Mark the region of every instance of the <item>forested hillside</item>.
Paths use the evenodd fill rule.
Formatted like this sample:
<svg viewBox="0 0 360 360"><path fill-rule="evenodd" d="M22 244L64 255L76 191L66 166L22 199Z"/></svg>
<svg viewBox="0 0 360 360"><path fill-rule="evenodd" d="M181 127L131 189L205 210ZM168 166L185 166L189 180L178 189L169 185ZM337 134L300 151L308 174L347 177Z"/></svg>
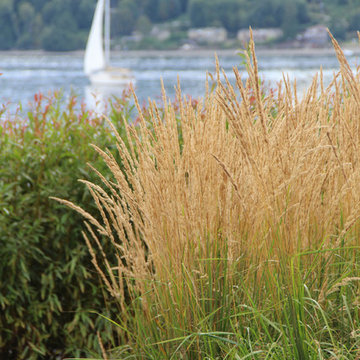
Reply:
<svg viewBox="0 0 360 360"><path fill-rule="evenodd" d="M112 0L112 36L116 38L133 33L134 31L149 32L153 24L169 22L173 20L179 20L184 29L191 27L222 26L231 34L235 34L237 30L250 26L257 27L278 27L282 29L286 39L290 39L306 27L315 24L323 24L329 27L338 39L342 40L351 32L358 30L360 22L360 0L355 0ZM97 0L0 0L0 49L20 49L71 50L84 48L95 6Z"/></svg>

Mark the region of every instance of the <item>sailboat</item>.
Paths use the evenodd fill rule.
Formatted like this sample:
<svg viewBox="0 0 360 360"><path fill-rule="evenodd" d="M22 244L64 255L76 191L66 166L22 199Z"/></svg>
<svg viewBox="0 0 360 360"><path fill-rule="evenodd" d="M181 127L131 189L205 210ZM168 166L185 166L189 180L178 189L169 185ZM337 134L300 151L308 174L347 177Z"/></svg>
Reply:
<svg viewBox="0 0 360 360"><path fill-rule="evenodd" d="M123 86L128 85L134 81L133 75L129 69L109 67L110 59L110 0L98 0L95 11L89 36L86 47L84 61L84 71L93 85L108 86Z"/></svg>

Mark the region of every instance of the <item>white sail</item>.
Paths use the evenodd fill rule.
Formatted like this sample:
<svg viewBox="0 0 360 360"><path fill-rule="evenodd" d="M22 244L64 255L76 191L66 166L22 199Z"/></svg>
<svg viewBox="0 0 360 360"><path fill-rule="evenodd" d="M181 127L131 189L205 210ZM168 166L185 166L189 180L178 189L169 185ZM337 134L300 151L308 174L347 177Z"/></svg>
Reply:
<svg viewBox="0 0 360 360"><path fill-rule="evenodd" d="M134 78L130 70L122 68L108 67L110 55L110 0L98 0L85 52L84 65L84 71L93 85L110 86L125 86L134 83ZM104 24L104 16L105 18L105 27Z"/></svg>
<svg viewBox="0 0 360 360"><path fill-rule="evenodd" d="M87 76L95 72L106 68L106 63L104 51L103 38L103 29L104 7L105 0L98 0L89 36L86 48L84 62L84 71Z"/></svg>

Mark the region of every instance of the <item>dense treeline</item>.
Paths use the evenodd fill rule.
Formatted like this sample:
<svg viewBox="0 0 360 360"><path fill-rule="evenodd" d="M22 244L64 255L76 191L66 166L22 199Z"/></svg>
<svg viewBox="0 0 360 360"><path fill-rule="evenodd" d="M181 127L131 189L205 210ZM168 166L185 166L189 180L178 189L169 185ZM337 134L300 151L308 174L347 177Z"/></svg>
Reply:
<svg viewBox="0 0 360 360"><path fill-rule="evenodd" d="M93 14L95 0L17 0L0 0L0 49L7 49L15 48L26 49L43 48L49 50L71 50L83 47L86 39Z"/></svg>
<svg viewBox="0 0 360 360"><path fill-rule="evenodd" d="M320 23L330 27L335 36L339 39L344 39L348 32L357 30L360 22L360 4L358 0L224 0L111 0L113 22L112 23L112 36L117 37L130 34L134 31L148 32L152 24L167 22L178 19L185 27L223 26L233 35L239 28L245 28L251 25L255 27L281 27L284 31L286 38L291 38L307 26ZM84 48L95 6L97 0L0 0L0 49L31 49L42 48L48 50L71 50Z"/></svg>

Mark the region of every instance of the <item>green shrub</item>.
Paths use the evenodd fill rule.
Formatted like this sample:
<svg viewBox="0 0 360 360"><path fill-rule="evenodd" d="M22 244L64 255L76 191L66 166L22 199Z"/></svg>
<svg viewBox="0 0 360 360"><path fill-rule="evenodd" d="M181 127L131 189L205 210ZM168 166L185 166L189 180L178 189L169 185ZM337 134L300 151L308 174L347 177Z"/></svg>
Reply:
<svg viewBox="0 0 360 360"><path fill-rule="evenodd" d="M113 338L111 327L89 310L107 312L103 289L90 261L88 251L81 235L82 224L80 217L71 213L65 208L48 198L55 195L70 199L88 209L93 206L90 193L77 183L79 178L96 179L86 163L90 162L106 176L106 170L89 144L94 143L108 148L112 142L110 131L104 126L97 126L104 122L99 116L76 103L76 98L72 95L66 104L57 93L48 97L37 93L26 120L16 116L10 119L3 110L0 120L0 308L0 359L49 359L59 355L84 356L95 355L100 351L96 331L101 331L101 337L106 340ZM115 123L121 120L121 113L128 117L131 109L126 93L122 98L111 101L110 115Z"/></svg>

